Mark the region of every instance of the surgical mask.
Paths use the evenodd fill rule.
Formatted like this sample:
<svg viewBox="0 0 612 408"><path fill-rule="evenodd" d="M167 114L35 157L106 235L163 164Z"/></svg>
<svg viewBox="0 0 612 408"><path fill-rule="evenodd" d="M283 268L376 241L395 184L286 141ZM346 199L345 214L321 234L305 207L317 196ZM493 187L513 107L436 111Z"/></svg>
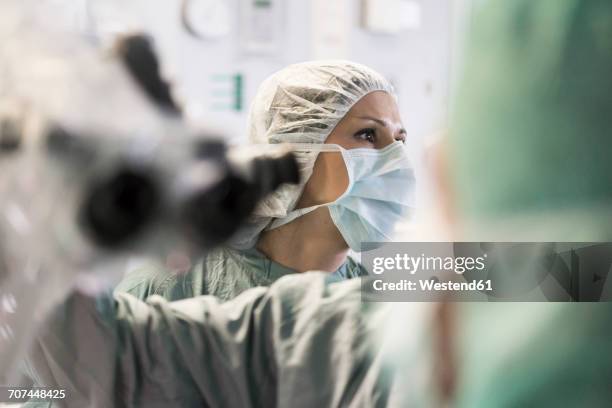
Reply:
<svg viewBox="0 0 612 408"><path fill-rule="evenodd" d="M331 144L292 144L292 149L301 151L340 152L346 166L349 181L347 190L334 202L316 205L291 211L284 217L275 219L267 229L277 228L321 207L327 206L332 220L351 249L360 252L362 242L385 242L390 241L396 225L402 220L406 219L414 206L415 177L413 167L403 143L394 142L380 150L360 148L354 149L345 149L340 146Z"/></svg>

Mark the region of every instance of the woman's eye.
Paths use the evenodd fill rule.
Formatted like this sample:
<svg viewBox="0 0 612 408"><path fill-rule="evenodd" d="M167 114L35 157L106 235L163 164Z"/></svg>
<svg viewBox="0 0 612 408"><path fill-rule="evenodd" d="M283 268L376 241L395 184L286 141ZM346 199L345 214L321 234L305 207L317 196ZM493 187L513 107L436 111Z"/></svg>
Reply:
<svg viewBox="0 0 612 408"><path fill-rule="evenodd" d="M366 141L370 143L374 143L376 138L376 133L374 129L363 129L356 133L355 136L358 139L362 141Z"/></svg>

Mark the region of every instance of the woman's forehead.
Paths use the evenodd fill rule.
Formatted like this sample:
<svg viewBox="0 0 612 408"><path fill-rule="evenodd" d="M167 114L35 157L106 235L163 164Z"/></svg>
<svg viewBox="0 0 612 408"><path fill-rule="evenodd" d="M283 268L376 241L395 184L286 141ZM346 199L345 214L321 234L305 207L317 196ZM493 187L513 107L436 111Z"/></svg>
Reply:
<svg viewBox="0 0 612 408"><path fill-rule="evenodd" d="M399 122L400 120L399 110L394 97L385 92L377 91L378 92L373 92L365 96L352 107L346 115L352 118L362 118L371 117L387 121L395 122Z"/></svg>

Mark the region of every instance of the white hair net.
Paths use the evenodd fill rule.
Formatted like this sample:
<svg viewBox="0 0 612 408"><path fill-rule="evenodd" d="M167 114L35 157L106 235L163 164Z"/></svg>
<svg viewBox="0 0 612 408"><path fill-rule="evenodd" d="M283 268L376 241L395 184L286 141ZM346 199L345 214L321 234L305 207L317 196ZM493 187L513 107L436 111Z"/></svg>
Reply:
<svg viewBox="0 0 612 408"><path fill-rule="evenodd" d="M254 246L257 237L273 218L281 218L294 208L306 183L310 177L318 152L315 145L324 143L328 136L347 113L361 98L375 91L384 91L395 97L395 92L390 82L377 72L363 65L348 61L314 61L291 65L272 75L262 83L252 104L248 122L250 142L260 144L299 143L313 144L313 150L302 149L295 152L299 163L302 181L299 185L286 185L271 194L260 203L250 224L237 234L232 243L234 247L245 248Z"/></svg>

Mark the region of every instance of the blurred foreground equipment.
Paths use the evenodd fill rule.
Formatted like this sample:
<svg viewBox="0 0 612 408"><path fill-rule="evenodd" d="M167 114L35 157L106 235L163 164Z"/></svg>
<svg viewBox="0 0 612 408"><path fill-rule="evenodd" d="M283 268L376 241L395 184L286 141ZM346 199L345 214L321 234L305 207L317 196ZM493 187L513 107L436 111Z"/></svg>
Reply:
<svg viewBox="0 0 612 408"><path fill-rule="evenodd" d="M152 50L141 36L128 43L137 45L138 62L131 59L135 52L125 50L110 58L77 37L55 32L44 32L16 5L3 5L0 9L0 122L0 384L9 381L33 333L48 311L77 285L83 290L94 291L105 290L123 274L126 258L135 254L163 257L178 250L189 256L194 256L228 240L249 216L260 199L286 182L299 182L298 168L292 156L284 151L241 159L218 138L208 137L195 138L183 122L163 81L155 77L159 69L143 70L138 61L153 61Z"/></svg>

